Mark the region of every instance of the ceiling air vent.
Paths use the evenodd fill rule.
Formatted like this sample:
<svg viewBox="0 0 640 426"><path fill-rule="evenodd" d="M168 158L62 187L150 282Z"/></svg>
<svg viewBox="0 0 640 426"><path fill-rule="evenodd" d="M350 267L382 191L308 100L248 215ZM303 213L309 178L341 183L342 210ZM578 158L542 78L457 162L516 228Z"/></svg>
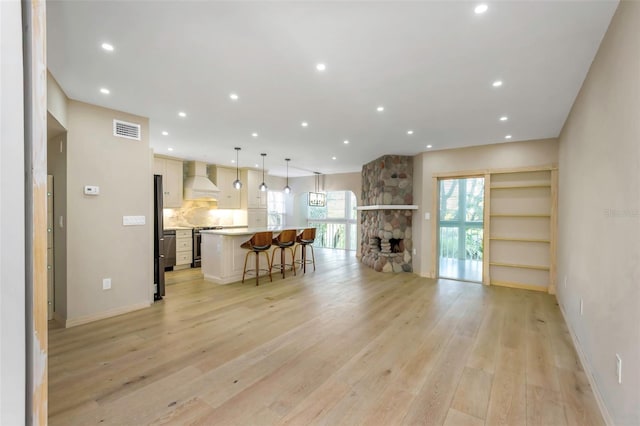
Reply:
<svg viewBox="0 0 640 426"><path fill-rule="evenodd" d="M113 135L117 137L121 137L136 140L141 140L141 128L139 124L131 123L115 119L113 121Z"/></svg>

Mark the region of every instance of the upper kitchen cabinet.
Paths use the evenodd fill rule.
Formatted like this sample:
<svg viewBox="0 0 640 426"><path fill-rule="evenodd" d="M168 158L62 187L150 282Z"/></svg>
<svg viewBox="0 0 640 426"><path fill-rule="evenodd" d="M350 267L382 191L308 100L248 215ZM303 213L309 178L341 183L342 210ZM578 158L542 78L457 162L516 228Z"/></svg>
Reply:
<svg viewBox="0 0 640 426"><path fill-rule="evenodd" d="M236 179L236 170L234 169L216 166L209 166L209 176L211 180L213 180L220 191L217 196L217 207L220 209L241 209L241 190L238 190L233 187L233 183Z"/></svg>
<svg viewBox="0 0 640 426"><path fill-rule="evenodd" d="M164 208L179 208L182 206L183 196L183 165L182 161L156 157L154 157L154 173L163 176L163 202Z"/></svg>
<svg viewBox="0 0 640 426"><path fill-rule="evenodd" d="M243 184L242 191L242 207L250 209L255 208L260 208L267 209L267 192L259 191L259 186L262 182L262 172L254 170L242 170L242 177Z"/></svg>

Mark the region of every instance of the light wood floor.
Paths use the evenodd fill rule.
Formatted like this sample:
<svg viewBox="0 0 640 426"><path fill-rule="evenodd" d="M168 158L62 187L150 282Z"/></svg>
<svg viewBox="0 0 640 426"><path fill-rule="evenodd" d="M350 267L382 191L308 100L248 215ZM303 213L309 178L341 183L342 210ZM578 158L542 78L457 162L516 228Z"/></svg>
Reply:
<svg viewBox="0 0 640 426"><path fill-rule="evenodd" d="M554 298L542 293L442 280L438 282L408 274L381 274L364 267L348 252L316 250L319 270L284 279L274 274L274 282L262 281L258 288L252 281L222 286L204 282L196 270L170 274L166 299L148 309L70 329L50 328L49 411L51 425L127 424L268 425L276 424L377 425L423 424L443 425L599 425L604 424Z"/></svg>

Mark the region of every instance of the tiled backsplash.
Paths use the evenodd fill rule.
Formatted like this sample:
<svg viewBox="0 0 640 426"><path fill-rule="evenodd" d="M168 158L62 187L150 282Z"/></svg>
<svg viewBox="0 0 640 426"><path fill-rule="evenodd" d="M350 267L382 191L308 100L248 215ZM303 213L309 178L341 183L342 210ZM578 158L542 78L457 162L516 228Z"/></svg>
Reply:
<svg viewBox="0 0 640 426"><path fill-rule="evenodd" d="M163 210L164 224L164 228L179 227L218 226L247 226L247 214L246 210L227 210L215 208L215 203L204 201L183 201L182 208L166 209Z"/></svg>

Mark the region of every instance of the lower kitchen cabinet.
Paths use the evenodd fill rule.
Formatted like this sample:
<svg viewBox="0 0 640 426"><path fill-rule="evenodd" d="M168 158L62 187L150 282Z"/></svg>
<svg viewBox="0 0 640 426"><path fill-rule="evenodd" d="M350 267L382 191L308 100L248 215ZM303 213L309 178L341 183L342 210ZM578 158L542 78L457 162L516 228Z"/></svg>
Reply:
<svg viewBox="0 0 640 426"><path fill-rule="evenodd" d="M193 256L192 230L188 229L189 230L176 230L176 267L181 267L176 269L188 268L191 265Z"/></svg>

